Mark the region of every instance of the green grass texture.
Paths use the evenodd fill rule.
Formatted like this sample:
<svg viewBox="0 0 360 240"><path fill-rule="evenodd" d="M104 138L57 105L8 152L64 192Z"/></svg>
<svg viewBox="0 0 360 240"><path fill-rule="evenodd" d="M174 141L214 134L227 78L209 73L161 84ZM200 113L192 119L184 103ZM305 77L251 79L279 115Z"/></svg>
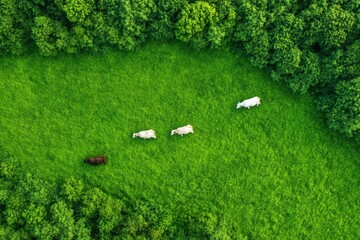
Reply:
<svg viewBox="0 0 360 240"><path fill-rule="evenodd" d="M294 94L284 86L272 81L268 72L252 67L246 59L235 55L229 49L196 51L184 45L176 43L160 44L150 43L135 52L110 51L102 54L65 55L52 58L48 58L33 54L19 57L9 56L0 58L0 144L22 163L22 168L52 181L57 181L73 176L116 196L126 194L132 198L152 199L175 212L192 209L202 209L219 214L228 226L233 226L238 238L273 239L359 239L360 211L360 152L357 145L327 130L322 116L317 112L310 96ZM236 109L237 102L255 96L261 97L261 105L250 109ZM101 155L107 155L108 164L94 167L83 162L86 157ZM158 138L147 140L131 137L134 132L154 128ZM194 128L195 134L169 136L171 130L190 123Z"/></svg>

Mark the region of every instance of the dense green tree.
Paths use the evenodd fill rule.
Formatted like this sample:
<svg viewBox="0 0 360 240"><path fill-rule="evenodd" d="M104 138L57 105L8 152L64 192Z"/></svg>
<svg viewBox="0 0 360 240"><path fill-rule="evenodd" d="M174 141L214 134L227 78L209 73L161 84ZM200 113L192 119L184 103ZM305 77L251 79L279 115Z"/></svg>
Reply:
<svg viewBox="0 0 360 240"><path fill-rule="evenodd" d="M125 204L121 201L117 199L112 198L108 196L99 209L99 219L97 225L99 232L99 234L102 239L106 239L111 238L111 236L117 235L121 232L119 230L121 227L121 225L124 220L124 216L122 214L123 209Z"/></svg>
<svg viewBox="0 0 360 240"><path fill-rule="evenodd" d="M148 223L143 215L140 213L139 213L134 212L129 215L125 226L122 234L123 236L127 236L138 237L146 239L146 230L148 226Z"/></svg>
<svg viewBox="0 0 360 240"><path fill-rule="evenodd" d="M360 77L349 81L342 81L337 84L336 89L336 100L335 104L333 108L329 114L329 125L331 128L343 133L348 136L357 138L357 140L360 140Z"/></svg>
<svg viewBox="0 0 360 240"><path fill-rule="evenodd" d="M67 45L68 33L67 29L63 26L61 22L53 20L51 18L44 16L40 16L35 18L34 26L32 28L32 32L33 38L40 51L41 54L45 56L52 56L56 55L59 51L64 49Z"/></svg>
<svg viewBox="0 0 360 240"><path fill-rule="evenodd" d="M26 201L30 203L46 205L50 204L54 199L56 189L55 187L55 183L49 183L51 182L41 180L39 177L35 176L30 173L26 173L26 174L20 176L18 180L18 185L17 190L19 190L21 195L25 196Z"/></svg>
<svg viewBox="0 0 360 240"><path fill-rule="evenodd" d="M96 13L95 10L95 0L56 0L55 2L57 7L66 15L66 19L62 19L61 24L64 28L56 28L55 30L59 36L61 36L64 38L57 38L57 45L60 50L65 51L69 53L75 53L81 50L86 50L94 48L94 39L93 34L90 30L94 24L92 20L92 15Z"/></svg>
<svg viewBox="0 0 360 240"><path fill-rule="evenodd" d="M145 0L137 1L123 0L119 1L115 0L103 0L98 3L98 9L101 14L96 14L95 19L95 35L98 37L104 34L106 43L117 47L121 49L125 49L130 50L136 47L146 39L147 35L147 30L154 12L155 12L156 6L153 0Z"/></svg>
<svg viewBox="0 0 360 240"><path fill-rule="evenodd" d="M216 240L225 239L233 239L229 234L229 232L219 217L210 212L204 211L192 211L189 213L185 214L186 230L185 229L184 235L189 238L198 239L212 239Z"/></svg>
<svg viewBox="0 0 360 240"><path fill-rule="evenodd" d="M25 221L25 225L24 229L32 236L43 239L51 239L56 236L55 235L53 227L47 222L47 206L43 204L38 204L30 202L31 203L27 203L27 205L22 211L22 217L23 217Z"/></svg>
<svg viewBox="0 0 360 240"><path fill-rule="evenodd" d="M103 201L105 200L105 196L103 192L97 188L92 188L83 192L81 201L80 210L80 215L83 217L90 218L96 214Z"/></svg>
<svg viewBox="0 0 360 240"><path fill-rule="evenodd" d="M274 53L272 56L272 64L275 64L275 70L278 75L292 76L300 65L301 57L302 53L300 49L290 41L287 39L283 39L278 41L274 44Z"/></svg>
<svg viewBox="0 0 360 240"><path fill-rule="evenodd" d="M94 49L94 42L93 37L89 31L84 27L80 25L76 25L70 29L68 36L68 39L66 40L67 44L63 46L65 46L64 50L69 53L74 53L78 52L82 50L87 50Z"/></svg>
<svg viewBox="0 0 360 240"><path fill-rule="evenodd" d="M231 0L225 0L220 2L218 1L214 1L214 4L216 4L217 12L218 12L219 20L216 25L211 27L209 30L209 41L211 45L210 46L214 48L221 46L225 44L228 44L233 34L234 28L236 24L236 10Z"/></svg>
<svg viewBox="0 0 360 240"><path fill-rule="evenodd" d="M14 230L21 230L23 236L30 236L40 238L51 239L53 235L53 228L47 221L47 209L50 203L53 199L53 194L54 186L30 174L22 174L12 179L13 183L10 189L12 194L7 196L3 203L4 208L2 212L6 225L12 229L9 235L17 239L17 233L13 236L15 234Z"/></svg>
<svg viewBox="0 0 360 240"><path fill-rule="evenodd" d="M210 213L208 213L202 212L204 213L197 214L197 216L195 218L195 224L192 224L191 227L192 231L197 232L200 234L205 233L211 236L215 231L217 227L218 221L216 216Z"/></svg>
<svg viewBox="0 0 360 240"><path fill-rule="evenodd" d="M266 29L267 19L267 14L266 7L263 5L258 6L252 3L248 0L242 0L244 1L239 1L237 9L237 22L234 33L235 42L244 47L245 52L254 66L264 67L268 64L270 53L269 54L270 48L269 35Z"/></svg>
<svg viewBox="0 0 360 240"><path fill-rule="evenodd" d="M321 61L321 67L320 84L323 86L319 88L321 88L325 87L329 89L334 89L336 84L340 81L340 78L344 71L343 58L344 60L344 53L341 49L337 49L333 51L332 51L326 56L322 56Z"/></svg>
<svg viewBox="0 0 360 240"><path fill-rule="evenodd" d="M209 31L216 31L214 28L219 19L218 13L215 6L207 2L202 1L198 1L191 4L186 5L182 10L180 14L179 19L176 24L176 38L184 42L193 44L197 47L201 48L205 47L209 45Z"/></svg>
<svg viewBox="0 0 360 240"><path fill-rule="evenodd" d="M323 16L322 27L321 32L322 30L322 38L320 42L325 48L338 47L342 46L346 41L348 35L354 23L354 14L343 9L338 5L331 5L325 12Z"/></svg>
<svg viewBox="0 0 360 240"><path fill-rule="evenodd" d="M10 179L16 175L16 171L18 170L18 165L17 161L14 160L5 149L0 146L0 179Z"/></svg>
<svg viewBox="0 0 360 240"><path fill-rule="evenodd" d="M158 41L168 41L175 38L175 28L177 19L179 14L184 7L184 6L188 4L188 0L158 0L156 10L154 13L151 25L149 27L149 35L154 39Z"/></svg>
<svg viewBox="0 0 360 240"><path fill-rule="evenodd" d="M23 13L18 11L17 2L14 0L0 0L0 54L3 53L21 54L28 48L27 44L29 39L27 30L23 23L25 22Z"/></svg>
<svg viewBox="0 0 360 240"><path fill-rule="evenodd" d="M130 50L138 46L139 44L144 42L147 36L147 29L150 24L152 14L155 9L155 4L153 0L149 0L133 1L123 0L123 5L119 12L120 18L120 24L121 30L118 43L119 48L126 49Z"/></svg>
<svg viewBox="0 0 360 240"><path fill-rule="evenodd" d="M60 9L66 14L67 18L70 22L77 23L84 23L88 16L93 13L93 11L95 7L95 1L93 0L55 0L55 2Z"/></svg>
<svg viewBox="0 0 360 240"><path fill-rule="evenodd" d="M91 231L89 227L87 225L87 219L85 218L80 218L75 222L74 229L74 239L79 240L90 240L91 238Z"/></svg>
<svg viewBox="0 0 360 240"><path fill-rule="evenodd" d="M347 79L351 79L360 76L360 40L357 40L350 45L346 47L346 49L344 53L344 59L343 63L344 67L344 70L341 77Z"/></svg>
<svg viewBox="0 0 360 240"><path fill-rule="evenodd" d="M297 43L300 37L299 34L303 28L303 24L302 20L298 18L292 13L287 13L285 8L284 7L277 9L278 12L273 13L270 19L274 29L271 36L273 45L273 52L272 56L271 63L275 65L275 70L277 74L284 75L293 75L300 64L302 52L297 45Z"/></svg>
<svg viewBox="0 0 360 240"><path fill-rule="evenodd" d="M12 195L8 195L8 197L2 199L2 204L4 205L2 215L5 218L3 219L6 224L7 225L11 227L17 227L19 228L25 225L25 221L22 217L22 213L18 210L20 209L24 206L26 202L22 195L14 191Z"/></svg>
<svg viewBox="0 0 360 240"><path fill-rule="evenodd" d="M354 13L344 10L341 6L337 5L328 5L324 0L321 4L314 4L310 5L308 9L304 10L301 14L306 24L306 27L304 33L304 40L305 46L313 47L315 50L320 51L320 50L327 51L333 48L340 47L345 43L355 21Z"/></svg>
<svg viewBox="0 0 360 240"><path fill-rule="evenodd" d="M60 200L51 205L50 209L51 217L51 222L54 227L54 232L59 239L72 239L74 235L74 221L75 223L73 216L74 214L72 209L62 200Z"/></svg>
<svg viewBox="0 0 360 240"><path fill-rule="evenodd" d="M170 213L166 213L161 216L160 220L155 223L149 231L148 236L151 239L163 239L165 235L166 236L171 233L170 228L173 228L174 222L174 218Z"/></svg>
<svg viewBox="0 0 360 240"><path fill-rule="evenodd" d="M308 51L304 51L301 56L301 60L299 66L296 70L292 78L288 79L287 81L292 90L299 92L303 94L308 92L310 88L315 86L319 84L321 71L321 64L320 57L316 54L312 52Z"/></svg>
<svg viewBox="0 0 360 240"><path fill-rule="evenodd" d="M198 48L210 47L215 48L221 46L225 43L229 42L235 24L236 16L236 12L231 0L225 0L220 3L215 1L198 1L184 6L179 15L175 30L176 38L184 42L189 43Z"/></svg>
<svg viewBox="0 0 360 240"><path fill-rule="evenodd" d="M83 182L72 177L68 179L67 179L61 188L61 195L70 203L71 203L75 204L79 202L82 197L84 186Z"/></svg>

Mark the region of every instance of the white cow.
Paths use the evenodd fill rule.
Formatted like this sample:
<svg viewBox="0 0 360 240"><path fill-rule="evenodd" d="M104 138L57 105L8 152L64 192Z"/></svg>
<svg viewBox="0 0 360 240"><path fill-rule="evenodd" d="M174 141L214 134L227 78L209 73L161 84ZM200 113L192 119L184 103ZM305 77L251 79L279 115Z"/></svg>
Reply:
<svg viewBox="0 0 360 240"><path fill-rule="evenodd" d="M138 132L139 133L134 133L133 136L133 138L138 137L142 138L146 140L147 139L152 138L156 139L156 132L154 130L150 129L151 130L146 130Z"/></svg>
<svg viewBox="0 0 360 240"><path fill-rule="evenodd" d="M187 126L180 127L176 129L171 131L171 135L178 134L182 136L185 134L192 133L194 133L193 128L191 125L185 125Z"/></svg>
<svg viewBox="0 0 360 240"><path fill-rule="evenodd" d="M238 101L237 106L236 108L238 109L242 107L246 107L246 108L250 109L250 107L257 106L261 104L260 102L260 98L258 97L254 97L249 99L242 101L244 102L239 102Z"/></svg>

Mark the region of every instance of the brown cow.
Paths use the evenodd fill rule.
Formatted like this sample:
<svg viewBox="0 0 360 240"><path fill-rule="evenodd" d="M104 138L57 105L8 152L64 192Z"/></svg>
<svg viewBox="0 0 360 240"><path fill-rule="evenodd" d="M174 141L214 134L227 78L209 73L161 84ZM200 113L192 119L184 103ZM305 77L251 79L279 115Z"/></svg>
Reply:
<svg viewBox="0 0 360 240"><path fill-rule="evenodd" d="M86 163L86 162L92 165L98 165L104 163L102 164L106 164L107 162L106 158L103 156L97 156L95 157L91 157L87 159L84 160L84 163Z"/></svg>

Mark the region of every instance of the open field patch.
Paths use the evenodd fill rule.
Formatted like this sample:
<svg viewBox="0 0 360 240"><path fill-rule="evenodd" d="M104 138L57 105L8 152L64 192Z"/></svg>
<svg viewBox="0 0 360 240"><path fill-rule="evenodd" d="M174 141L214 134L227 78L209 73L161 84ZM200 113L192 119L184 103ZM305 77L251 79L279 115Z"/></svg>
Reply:
<svg viewBox="0 0 360 240"><path fill-rule="evenodd" d="M223 216L227 223L235 228L239 236L251 238L277 237L281 239L308 236L311 231L314 239L354 239L359 236L360 211L359 166L360 153L356 145L327 130L321 116L316 112L310 97L295 95L285 88L272 81L267 73L251 66L244 58L237 57L228 50L195 51L183 45L164 44L160 45L149 44L136 52L111 52L100 55L61 56L48 58L32 55L21 57L6 57L0 59L0 144L22 162L22 168L54 181L73 176L116 196L120 192L136 198L152 199L176 211L184 209L205 209ZM261 97L261 106L249 109L236 109L237 102L254 96ZM107 155L108 165L95 167L83 163L84 158L100 154ZM157 133L157 140L132 139L132 133L153 128ZM190 123L196 132L182 137L178 135L170 136L170 130Z"/></svg>

